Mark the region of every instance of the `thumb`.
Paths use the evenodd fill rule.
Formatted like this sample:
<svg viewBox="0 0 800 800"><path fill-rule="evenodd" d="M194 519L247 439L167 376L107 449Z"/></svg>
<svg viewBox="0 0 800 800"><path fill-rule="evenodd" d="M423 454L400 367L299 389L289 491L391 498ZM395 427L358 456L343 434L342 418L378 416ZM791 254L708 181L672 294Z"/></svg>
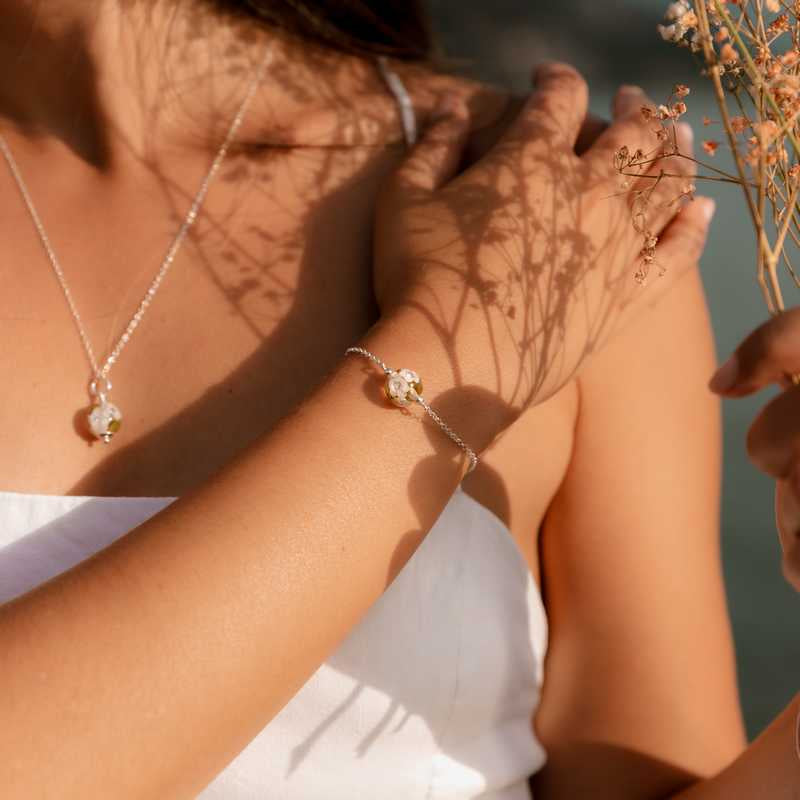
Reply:
<svg viewBox="0 0 800 800"><path fill-rule="evenodd" d="M389 181L395 188L433 191L441 187L456 174L462 161L470 128L470 115L464 100L456 94L447 94L442 102L437 115L421 136L404 161L395 171Z"/></svg>

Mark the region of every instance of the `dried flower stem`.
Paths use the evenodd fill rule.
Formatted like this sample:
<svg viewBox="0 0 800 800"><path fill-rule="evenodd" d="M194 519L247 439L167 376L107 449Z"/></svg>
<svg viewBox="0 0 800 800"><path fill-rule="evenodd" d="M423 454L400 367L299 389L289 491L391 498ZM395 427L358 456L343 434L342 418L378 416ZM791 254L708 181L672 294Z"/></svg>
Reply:
<svg viewBox="0 0 800 800"><path fill-rule="evenodd" d="M783 300L775 269L777 259L775 259L764 229L763 218L750 192L744 164L738 148L726 101L720 73L718 57L712 45L712 36L705 2L701 0L697 5L697 11L702 49L727 137L750 215L757 234L758 251L757 278L769 311L774 314L783 309ZM720 17L725 21L730 31L735 27L727 13L720 13ZM747 48L738 36L738 32L732 31L742 51L747 55ZM759 168L759 193L760 195L764 170ZM720 6L718 0L713 0L715 9L719 14ZM764 273L765 264L770 280L768 285ZM760 85L760 79L756 80L753 85Z"/></svg>

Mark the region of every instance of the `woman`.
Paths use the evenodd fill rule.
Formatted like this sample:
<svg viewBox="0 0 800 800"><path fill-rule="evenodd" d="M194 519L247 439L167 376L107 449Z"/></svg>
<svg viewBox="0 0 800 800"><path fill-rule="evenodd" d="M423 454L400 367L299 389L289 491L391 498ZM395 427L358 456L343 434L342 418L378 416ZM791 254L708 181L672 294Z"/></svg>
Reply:
<svg viewBox="0 0 800 800"><path fill-rule="evenodd" d="M404 3L315 4L2 0L0 123L9 169L2 187L2 326L0 452L2 719L0 753L4 797L481 797L522 799L534 771L536 797L750 797L783 756L785 720L745 755L717 551L718 408L703 384L714 357L696 264L712 208L700 199L676 214L678 187L661 181L646 210L646 225L634 227L611 163L618 148L650 146L640 90L621 90L608 129L586 120L586 87L572 69L552 64L537 72L535 91L522 107L496 91L441 74L414 60L428 53L421 16ZM353 345L421 374L429 402L481 463L466 476L467 453L426 417L388 406L375 363L344 350ZM644 291L632 281L645 237L659 236L658 259L668 272ZM90 399L81 393L87 358L98 366ZM736 790L720 794L720 773L732 761ZM548 626L547 679L541 672ZM769 796L790 797L786 782ZM87 422L88 403L103 411Z"/></svg>

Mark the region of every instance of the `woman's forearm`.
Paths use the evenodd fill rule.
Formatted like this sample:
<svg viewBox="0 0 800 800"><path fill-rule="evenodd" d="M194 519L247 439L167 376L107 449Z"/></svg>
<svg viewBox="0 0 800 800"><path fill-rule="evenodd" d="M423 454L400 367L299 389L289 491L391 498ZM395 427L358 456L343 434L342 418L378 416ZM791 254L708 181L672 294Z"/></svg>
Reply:
<svg viewBox="0 0 800 800"><path fill-rule="evenodd" d="M797 695L786 708L739 757L724 770L713 778L699 782L676 795L671 796L668 800L754 800L761 797L770 800L797 800L800 796L800 759L796 750L796 723L800 705L800 695Z"/></svg>
<svg viewBox="0 0 800 800"><path fill-rule="evenodd" d="M364 358L349 355L296 411L214 477L82 564L0 608L0 784L4 798L193 798L275 716L360 619L416 549L444 507L467 467L463 454L415 405L409 414L390 407L381 395L382 372ZM421 316L409 309L379 323L359 342L395 368L406 366L419 371L435 407L437 391L453 386L451 353L424 328ZM478 451L500 431L503 416L466 389L454 389L443 418ZM481 365L474 364L461 377L482 383Z"/></svg>

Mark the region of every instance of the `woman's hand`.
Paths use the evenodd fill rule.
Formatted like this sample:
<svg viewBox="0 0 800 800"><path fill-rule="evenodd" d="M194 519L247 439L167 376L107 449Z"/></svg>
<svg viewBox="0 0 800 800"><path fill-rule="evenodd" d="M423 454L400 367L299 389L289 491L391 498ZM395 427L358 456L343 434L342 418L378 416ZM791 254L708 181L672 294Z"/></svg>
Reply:
<svg viewBox="0 0 800 800"><path fill-rule="evenodd" d="M790 376L800 374L800 308L793 308L771 319L752 332L713 376L709 385L712 391L727 397L741 397L751 394L772 383L778 383L785 390L764 407L749 430L747 444L749 456L757 467L776 479L775 516L783 552L783 568L785 576L795 589L800 590L800 385L796 385Z"/></svg>
<svg viewBox="0 0 800 800"><path fill-rule="evenodd" d="M689 181L688 159L674 160L688 170L685 177L656 180L658 167L624 191L613 160L620 147L652 153L658 140L640 110L651 103L637 87L623 87L615 97L613 121L579 157L574 149L587 116L587 85L576 71L564 64L548 64L537 70L534 93L499 142L481 159L457 175L469 129L467 111L456 103L435 123L384 187L377 208L374 280L376 296L384 316L403 306L416 308L451 354L455 376L474 375L460 370L460 362L482 363L488 376L484 386L517 412L550 396L573 376L586 356L601 345L620 322L698 261L714 205L702 198L680 211L676 201ZM667 273L644 288L635 281L646 232L659 239L653 273L663 267ZM635 223L631 189L649 189L645 212ZM677 131L681 152L691 152L691 130L680 124Z"/></svg>

